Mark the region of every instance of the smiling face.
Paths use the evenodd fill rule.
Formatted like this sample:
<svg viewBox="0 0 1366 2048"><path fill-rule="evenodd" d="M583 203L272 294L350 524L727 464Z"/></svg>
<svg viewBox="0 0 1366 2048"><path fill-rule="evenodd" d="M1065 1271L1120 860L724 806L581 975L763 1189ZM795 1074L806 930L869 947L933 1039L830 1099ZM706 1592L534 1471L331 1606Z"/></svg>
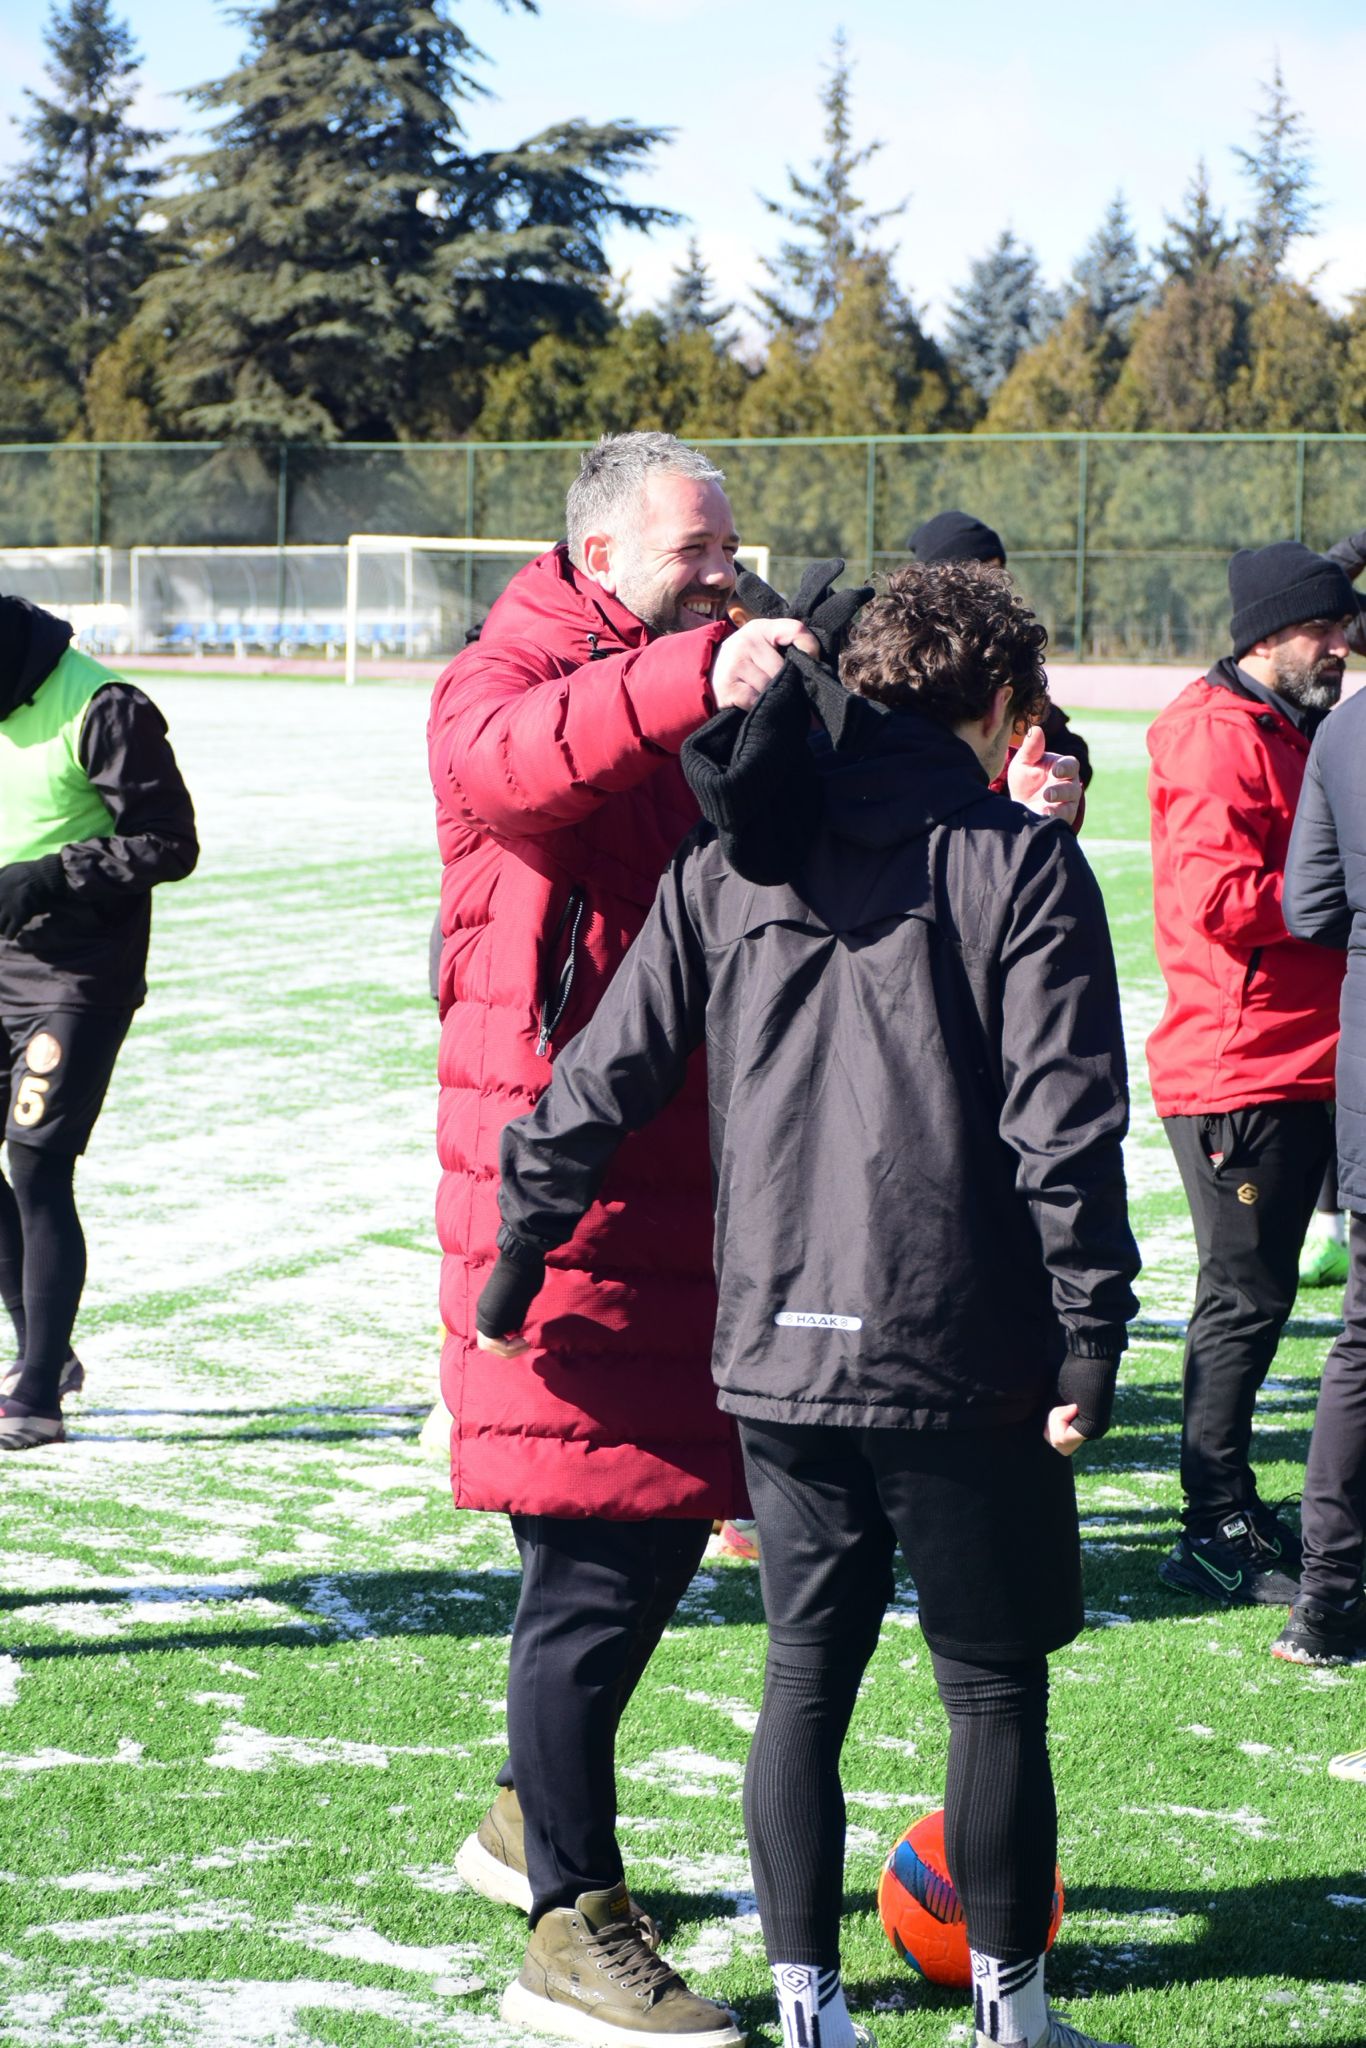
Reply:
<svg viewBox="0 0 1366 2048"><path fill-rule="evenodd" d="M671 634L707 625L722 616L735 584L735 555L739 544L729 503L719 485L664 471L648 473L630 518L624 516L617 534L593 533L585 536L583 550L585 571L617 598L655 634Z"/></svg>

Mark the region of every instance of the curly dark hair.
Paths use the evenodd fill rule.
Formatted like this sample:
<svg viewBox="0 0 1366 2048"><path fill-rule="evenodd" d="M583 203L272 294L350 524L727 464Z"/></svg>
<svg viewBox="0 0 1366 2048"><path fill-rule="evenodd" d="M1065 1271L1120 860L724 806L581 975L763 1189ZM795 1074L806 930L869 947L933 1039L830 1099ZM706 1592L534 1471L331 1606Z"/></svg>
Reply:
<svg viewBox="0 0 1366 2048"><path fill-rule="evenodd" d="M868 603L855 619L840 664L840 679L850 691L895 708L918 707L945 725L955 726L987 716L996 691L1005 684L1012 690L1010 718L1036 722L1048 704L1043 662L1048 634L1002 570L976 561L934 564L910 563L892 574L883 593Z"/></svg>

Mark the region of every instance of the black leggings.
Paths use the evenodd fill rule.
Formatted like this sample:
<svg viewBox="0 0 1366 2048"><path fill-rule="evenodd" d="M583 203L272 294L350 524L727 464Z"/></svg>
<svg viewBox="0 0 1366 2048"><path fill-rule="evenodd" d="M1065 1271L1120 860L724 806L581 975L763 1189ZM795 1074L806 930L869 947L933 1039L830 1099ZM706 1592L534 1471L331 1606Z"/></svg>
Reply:
<svg viewBox="0 0 1366 2048"><path fill-rule="evenodd" d="M945 1836L948 1865L963 1905L972 1947L1007 1962L1042 1954L1049 1924L1057 1831L1056 1803L1046 1742L1047 1666L1043 1656L1021 1663L972 1664L932 1654L936 1683L950 1723ZM819 1662L788 1662L780 1647L769 1647L763 1701L745 1780L745 1815L759 1907L770 1961L838 1969L846 1818L838 1761L863 1673L874 1644L866 1640L836 1645Z"/></svg>
<svg viewBox="0 0 1366 2048"><path fill-rule="evenodd" d="M9 1180L0 1179L0 1292L14 1324L18 1353L23 1365L22 1396L27 1400L55 1404L58 1378L67 1354L86 1274L86 1246L74 1199L74 1155L50 1152L11 1139L7 1147Z"/></svg>

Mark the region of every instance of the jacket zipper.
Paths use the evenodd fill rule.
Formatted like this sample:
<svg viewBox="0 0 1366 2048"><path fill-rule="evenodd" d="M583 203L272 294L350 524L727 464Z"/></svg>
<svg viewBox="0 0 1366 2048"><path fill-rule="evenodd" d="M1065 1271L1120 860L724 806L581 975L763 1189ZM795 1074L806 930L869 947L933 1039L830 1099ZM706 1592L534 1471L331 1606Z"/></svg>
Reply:
<svg viewBox="0 0 1366 2048"><path fill-rule="evenodd" d="M539 1009L539 1029L536 1050L539 1057L548 1054L552 1035L559 1025L569 1000L575 975L577 942L586 901L586 891L577 885L570 890L552 936ZM554 965L567 931L567 938L558 971Z"/></svg>

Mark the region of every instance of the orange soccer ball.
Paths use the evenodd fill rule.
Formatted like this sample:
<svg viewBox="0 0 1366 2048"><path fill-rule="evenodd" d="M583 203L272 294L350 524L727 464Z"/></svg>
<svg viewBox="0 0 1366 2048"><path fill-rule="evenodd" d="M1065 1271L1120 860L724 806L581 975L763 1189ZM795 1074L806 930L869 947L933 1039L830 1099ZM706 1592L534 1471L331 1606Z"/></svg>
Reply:
<svg viewBox="0 0 1366 2048"><path fill-rule="evenodd" d="M944 1848L944 1811L939 1808L911 1826L888 1854L878 1885L878 1910L886 1936L903 1960L932 1983L968 1989L972 1982L969 1950L962 1906L948 1871ZM1055 1870L1052 1910L1046 1946L1052 1948L1063 1915L1064 1893L1060 1868Z"/></svg>

